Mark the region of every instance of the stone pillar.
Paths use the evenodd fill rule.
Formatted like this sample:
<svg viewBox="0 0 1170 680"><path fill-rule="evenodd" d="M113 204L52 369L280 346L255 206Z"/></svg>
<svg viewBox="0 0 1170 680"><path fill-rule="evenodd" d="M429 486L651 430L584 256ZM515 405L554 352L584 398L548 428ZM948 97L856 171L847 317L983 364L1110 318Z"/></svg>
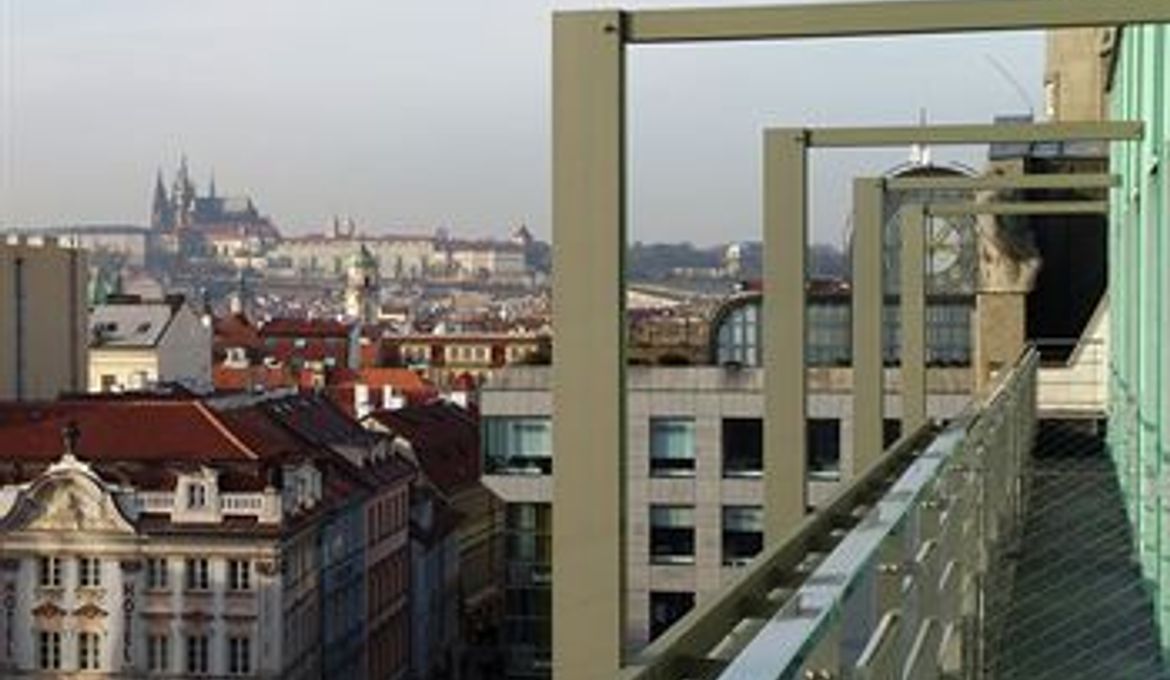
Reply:
<svg viewBox="0 0 1170 680"><path fill-rule="evenodd" d="M975 313L972 326L974 330L973 383L977 394L985 394L989 388L995 385L1001 370L1010 367L1023 351L1026 339L1026 296L1032 290L1040 265L1040 257L1026 227L1026 218L1006 218L980 214L976 220L978 239L979 266ZM991 174L1020 174L1025 171L1021 159L992 163ZM1008 200L1005 196L996 197L994 193L984 192L977 200Z"/></svg>
<svg viewBox="0 0 1170 680"><path fill-rule="evenodd" d="M980 291L976 298L975 318L976 322L975 353L973 364L975 371L975 384L977 393L984 394L995 384L1002 369L1010 367L1022 351L1025 343L1025 303L1026 291L1008 291Z"/></svg>

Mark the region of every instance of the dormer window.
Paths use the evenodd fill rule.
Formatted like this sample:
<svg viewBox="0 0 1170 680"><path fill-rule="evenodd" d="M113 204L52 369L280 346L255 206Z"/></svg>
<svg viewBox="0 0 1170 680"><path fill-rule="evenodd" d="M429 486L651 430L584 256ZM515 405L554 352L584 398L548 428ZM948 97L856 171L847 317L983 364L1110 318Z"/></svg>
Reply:
<svg viewBox="0 0 1170 680"><path fill-rule="evenodd" d="M296 479L296 496L298 504L305 504L308 499L308 480L303 476L298 475Z"/></svg>
<svg viewBox="0 0 1170 680"><path fill-rule="evenodd" d="M188 509L204 509L207 505L207 498L206 485L199 483L193 483L188 485L187 490Z"/></svg>

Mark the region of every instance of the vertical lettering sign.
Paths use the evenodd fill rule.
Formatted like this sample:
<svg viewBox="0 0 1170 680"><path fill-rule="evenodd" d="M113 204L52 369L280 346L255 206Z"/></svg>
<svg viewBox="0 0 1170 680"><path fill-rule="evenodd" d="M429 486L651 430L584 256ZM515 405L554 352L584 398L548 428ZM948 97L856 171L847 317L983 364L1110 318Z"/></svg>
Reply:
<svg viewBox="0 0 1170 680"><path fill-rule="evenodd" d="M124 615L122 656L124 666L133 667L133 623L135 607L135 583L127 581L123 585L123 601L122 606Z"/></svg>
<svg viewBox="0 0 1170 680"><path fill-rule="evenodd" d="M15 585L11 580L5 583L4 597L5 619L5 659L12 660L14 656L14 613L16 601L16 596Z"/></svg>

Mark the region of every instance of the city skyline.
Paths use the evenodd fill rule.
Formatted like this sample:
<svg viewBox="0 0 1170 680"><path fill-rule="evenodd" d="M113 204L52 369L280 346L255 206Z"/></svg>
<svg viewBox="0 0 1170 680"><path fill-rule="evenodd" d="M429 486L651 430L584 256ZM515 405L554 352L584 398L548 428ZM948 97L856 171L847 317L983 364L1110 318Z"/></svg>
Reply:
<svg viewBox="0 0 1170 680"><path fill-rule="evenodd" d="M201 3L197 12L142 1L96 6L71 0L27 3L0 1L0 136L0 223L7 227L86 222L147 222L149 192L157 168L172 168L182 152L197 160L196 179L205 184L212 171L223 190L251 195L289 235L321 229L335 214L351 215L361 224L454 228L476 236L525 222L539 238L549 239L549 38L551 9L586 7L589 3L529 0L489 8L466 0L443 3L296 3ZM759 139L762 128L779 124L909 123L925 108L931 122L974 121L1040 108L1042 41L1035 33L1005 37L917 38L899 43L867 39L843 55L819 40L793 45L640 48L631 51L630 240L711 242L759 236ZM881 170L906 159L907 149L878 153L814 158L813 238L840 244L846 176ZM1007 70L1026 90L1026 100L1000 71ZM644 0L629 7L666 6L660 0ZM979 151L956 157L975 165ZM898 75L879 80L880 68Z"/></svg>

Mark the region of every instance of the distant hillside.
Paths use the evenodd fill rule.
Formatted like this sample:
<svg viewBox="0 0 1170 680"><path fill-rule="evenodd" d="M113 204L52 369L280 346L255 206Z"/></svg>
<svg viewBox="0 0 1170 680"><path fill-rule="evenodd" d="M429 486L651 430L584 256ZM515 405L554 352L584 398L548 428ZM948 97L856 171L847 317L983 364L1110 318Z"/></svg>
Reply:
<svg viewBox="0 0 1170 680"><path fill-rule="evenodd" d="M628 273L630 281L657 282L677 279L679 270L715 270L723 267L727 245L697 247L690 243L650 243L634 242L627 252ZM812 244L809 253L810 275L820 278L847 278L847 259L841 251L829 244ZM758 242L742 242L741 247L741 281L762 278L762 244ZM544 242L536 242L530 250L530 264L540 271L551 272L551 246Z"/></svg>

